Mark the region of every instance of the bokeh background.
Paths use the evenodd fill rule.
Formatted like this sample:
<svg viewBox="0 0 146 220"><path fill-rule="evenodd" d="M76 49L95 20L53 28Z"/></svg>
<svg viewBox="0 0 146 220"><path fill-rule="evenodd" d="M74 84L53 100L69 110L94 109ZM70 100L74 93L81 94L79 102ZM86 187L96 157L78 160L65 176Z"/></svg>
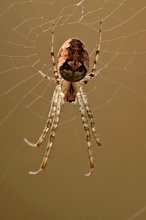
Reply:
<svg viewBox="0 0 146 220"><path fill-rule="evenodd" d="M91 0L73 0L69 1L61 0L30 0L8 0L0 2L0 220L9 219L66 220L146 220L146 103L146 42L146 24L145 20L146 8L146 1L116 0L101 0L97 1ZM55 20L55 42L54 49L56 54L63 42L70 37L77 37L83 40L87 47L90 55L90 69L91 69L97 44L98 36L99 21L103 20L103 25L101 49L97 69L102 68L102 72L90 83L84 86L87 93L94 116L97 128L104 146L99 150L92 136L92 143L96 168L94 173L89 179L84 176L89 169L84 132L79 112L78 105L66 103L62 108L60 120L53 146L51 157L44 172L36 176L29 175L28 171L37 170L41 163L47 142L47 137L40 149L34 149L26 145L23 141L25 137L30 141L35 142L43 130L47 117L54 88L54 84L42 78L37 71L41 70L46 74L53 76L53 70L50 55L52 20Z"/></svg>

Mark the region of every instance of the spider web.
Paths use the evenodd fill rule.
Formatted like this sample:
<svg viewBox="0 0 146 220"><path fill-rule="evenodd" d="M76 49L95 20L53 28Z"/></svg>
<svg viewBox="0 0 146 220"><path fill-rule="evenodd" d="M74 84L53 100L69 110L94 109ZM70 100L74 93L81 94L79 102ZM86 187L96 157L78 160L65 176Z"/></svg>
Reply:
<svg viewBox="0 0 146 220"><path fill-rule="evenodd" d="M103 20L103 25L101 49L97 65L97 69L103 68L100 75L95 78L88 84L84 86L86 92L95 118L97 128L101 136L104 148L103 150L96 150L93 140L95 158L98 164L97 178L100 182L101 186L103 180L107 182L111 177L110 189L113 193L113 187L118 188L118 193L114 192L118 200L123 205L117 207L116 201L110 205L104 204L107 210L108 219L125 219L129 220L140 219L145 219L146 215L145 182L145 171L146 119L145 115L146 109L146 64L145 60L146 54L146 46L145 42L146 34L146 25L145 21L146 5L144 0L137 1L125 0L101 0L97 1L79 0L64 1L54 0L9 0L0 2L0 48L0 104L1 162L1 174L0 185L3 186L12 176L14 170L16 171L15 178L20 174L27 172L35 164L39 167L39 161L44 152L44 147L35 151L26 147L23 140L26 136L31 141L36 141L42 131L46 121L54 88L54 84L44 79L39 73L40 69L43 73L53 76L53 70L50 53L52 21L55 21L55 41L54 50L56 54L65 40L72 37L77 37L83 41L88 49L90 56L90 69L91 71L98 40L99 21ZM59 126L57 130L57 137L54 144L56 150L54 155L58 154L52 162L56 164L60 156L63 157L64 153L73 155L71 160L68 166L73 166L81 161L81 173L84 170L86 154L84 147L85 143L84 138L84 133L81 122L78 106L66 103L62 108ZM105 219L102 207L99 215L99 219ZM122 195L123 189L129 193L124 199ZM106 194L112 197L107 188ZM12 178L11 185L15 183L14 178ZM46 173L50 174L51 170L50 168ZM58 145L64 145L65 141L66 148ZM115 212L114 205L119 212ZM72 139L74 143L69 143ZM67 158L64 163L68 163ZM26 157L28 161L26 166ZM62 219L68 219L66 216ZM95 216L90 219L96 219ZM56 166L55 171L59 168Z"/></svg>

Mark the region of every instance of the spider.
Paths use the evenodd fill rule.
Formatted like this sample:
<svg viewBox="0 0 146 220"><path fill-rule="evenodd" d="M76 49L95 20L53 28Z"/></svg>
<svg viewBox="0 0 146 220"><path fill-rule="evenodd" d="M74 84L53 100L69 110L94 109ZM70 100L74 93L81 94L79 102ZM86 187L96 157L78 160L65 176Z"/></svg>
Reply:
<svg viewBox="0 0 146 220"><path fill-rule="evenodd" d="M30 171L29 174L37 174L44 170L47 164L48 158L49 158L53 142L54 141L59 120L61 107L65 101L67 102L74 103L78 102L82 121L85 132L85 137L87 144L87 150L89 159L90 167L90 171L85 176L90 176L93 172L94 168L94 164L93 157L91 149L90 130L91 129L94 137L98 146L101 147L101 142L96 130L93 115L85 92L81 84L87 84L93 77L98 75L101 70L96 71L96 65L98 58L100 50L101 38L102 26L102 22L100 22L99 31L98 45L96 49L95 57L91 73L87 73L89 66L89 56L86 48L83 42L77 38L71 38L66 41L61 47L58 53L57 60L57 67L56 64L54 52L54 23L53 21L52 31L51 56L53 67L55 77L53 78L46 75L41 71L38 72L46 79L52 81L57 85L53 94L50 111L48 115L48 119L46 123L45 127L37 142L36 143L32 143L25 138L25 142L29 145L35 147L40 147L50 129L49 140L46 149L44 157L39 169L34 172ZM90 127L89 124L89 120L90 122Z"/></svg>

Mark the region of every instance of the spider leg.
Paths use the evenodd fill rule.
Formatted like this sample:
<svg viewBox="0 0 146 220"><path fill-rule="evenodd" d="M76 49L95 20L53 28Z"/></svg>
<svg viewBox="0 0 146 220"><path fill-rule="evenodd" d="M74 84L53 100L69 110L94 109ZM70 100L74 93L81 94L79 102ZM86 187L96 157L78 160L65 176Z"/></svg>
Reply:
<svg viewBox="0 0 146 220"><path fill-rule="evenodd" d="M61 107L63 100L63 95L61 91L61 89L57 89L56 92L56 101L55 101L53 106L54 118L52 122L51 129L49 137L49 141L46 149L45 154L43 158L43 160L40 167L37 171L30 171L29 174L31 174L35 175L39 173L44 170L47 164L48 159L50 154L53 142L55 138L56 130L58 125L60 113Z"/></svg>
<svg viewBox="0 0 146 220"><path fill-rule="evenodd" d="M51 55L53 66L55 78L58 79L59 77L59 75L57 71L55 58L54 51L54 25L55 25L53 21L52 32L52 37L51 50Z"/></svg>
<svg viewBox="0 0 146 220"><path fill-rule="evenodd" d="M86 176L90 176L92 173L94 169L94 164L93 157L91 149L90 133L88 122L86 115L85 107L83 101L80 90L77 94L78 104L79 102L79 107L81 115L81 117L83 125L85 131L87 146L88 155L89 157L90 169L89 173L86 174Z"/></svg>
<svg viewBox="0 0 146 220"><path fill-rule="evenodd" d="M85 92L82 87L80 87L80 91L82 99L84 103L85 108L88 116L90 120L90 124L91 126L92 132L96 140L96 142L100 148L101 146L101 142L99 137L95 128L95 124L93 116L89 103Z"/></svg>
<svg viewBox="0 0 146 220"><path fill-rule="evenodd" d="M45 74L41 71L38 71L44 78L48 80L58 84L60 82L57 80L53 77L51 77Z"/></svg>
<svg viewBox="0 0 146 220"><path fill-rule="evenodd" d="M86 84L91 80L93 79L93 76L91 76L92 74L93 73L90 74L85 76L80 82ZM100 74L103 69L104 68L100 68L100 69L95 71L94 73L94 77L95 77Z"/></svg>
<svg viewBox="0 0 146 220"><path fill-rule="evenodd" d="M51 46L51 50L50 54L51 52L51 57L53 65L53 67L55 78L54 77L50 77L42 72L43 71L39 71L39 72L44 78L54 82L58 84L60 83L60 79L61 80L56 67L56 64L54 52L54 23L53 21L52 30L52 37Z"/></svg>
<svg viewBox="0 0 146 220"><path fill-rule="evenodd" d="M24 138L24 140L29 146L36 147L40 147L40 146L44 140L51 126L53 119L53 117L50 112L50 116L49 114L48 119L45 127L40 137L36 143L33 143L27 140L27 138Z"/></svg>
<svg viewBox="0 0 146 220"><path fill-rule="evenodd" d="M96 76L101 72L102 68L98 71L96 71L96 65L98 60L101 44L101 39L102 25L102 21L100 21L99 32L98 44L96 49L94 61L91 73L87 74L87 77L86 75L82 81L83 82L86 84L90 80L95 76Z"/></svg>
<svg viewBox="0 0 146 220"><path fill-rule="evenodd" d="M45 138L51 126L52 122L54 118L54 113L55 115L54 109L57 104L57 91L55 90L53 94L52 100L54 100L51 104L50 112L49 113L47 122L45 127L40 137L36 143L33 143L29 141L25 138L24 141L30 146L35 147L39 147L41 145Z"/></svg>

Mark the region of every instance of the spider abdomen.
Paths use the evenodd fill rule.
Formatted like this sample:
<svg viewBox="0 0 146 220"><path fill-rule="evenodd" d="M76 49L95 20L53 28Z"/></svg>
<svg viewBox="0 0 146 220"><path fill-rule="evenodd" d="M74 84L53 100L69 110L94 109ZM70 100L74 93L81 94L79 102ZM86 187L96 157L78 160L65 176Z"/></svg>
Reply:
<svg viewBox="0 0 146 220"><path fill-rule="evenodd" d="M63 44L58 53L57 60L57 67L58 71L63 79L64 79L71 82L75 82L79 81L84 78L88 70L89 66L89 56L86 48L83 42L80 40L76 38L70 38Z"/></svg>

